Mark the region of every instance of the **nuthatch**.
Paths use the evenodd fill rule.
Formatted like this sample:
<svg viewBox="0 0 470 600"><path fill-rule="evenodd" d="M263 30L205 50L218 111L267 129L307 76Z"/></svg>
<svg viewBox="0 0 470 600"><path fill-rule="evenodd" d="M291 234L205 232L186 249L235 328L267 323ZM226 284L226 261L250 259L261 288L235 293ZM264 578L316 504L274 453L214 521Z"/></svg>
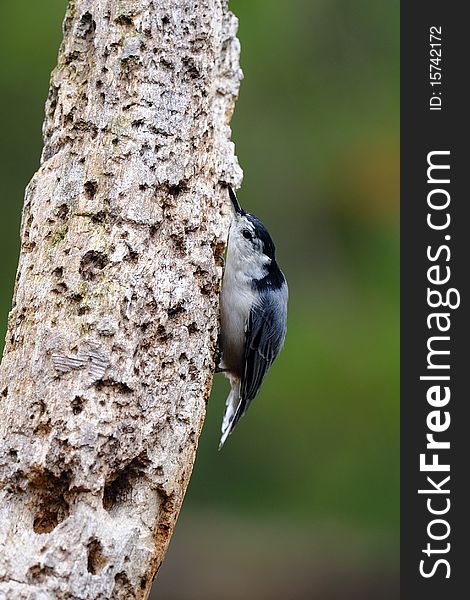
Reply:
<svg viewBox="0 0 470 600"><path fill-rule="evenodd" d="M256 395L268 370L283 346L286 332L288 289L285 278L276 261L274 244L266 228L260 220L242 209L232 189L228 187L230 197L234 210L228 241L226 262L221 294L221 328L220 341L221 361L219 367L230 381L231 391L227 399L223 422L220 449Z"/></svg>

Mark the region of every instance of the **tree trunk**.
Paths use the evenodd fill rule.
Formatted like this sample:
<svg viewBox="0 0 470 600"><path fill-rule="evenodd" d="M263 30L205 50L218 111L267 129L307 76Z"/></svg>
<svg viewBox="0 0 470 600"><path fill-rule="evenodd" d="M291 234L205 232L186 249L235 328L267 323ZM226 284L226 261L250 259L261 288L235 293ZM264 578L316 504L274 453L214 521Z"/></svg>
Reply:
<svg viewBox="0 0 470 600"><path fill-rule="evenodd" d="M21 254L0 379L0 599L114 598L146 598L171 536L191 472L212 381L218 326L218 300L221 272L216 259L224 249L229 219L229 203L222 182L239 183L241 177L228 127L241 77L235 17L228 11L227 0L70 0L64 24L64 39L52 78L46 109L42 163L28 187L24 205Z"/></svg>

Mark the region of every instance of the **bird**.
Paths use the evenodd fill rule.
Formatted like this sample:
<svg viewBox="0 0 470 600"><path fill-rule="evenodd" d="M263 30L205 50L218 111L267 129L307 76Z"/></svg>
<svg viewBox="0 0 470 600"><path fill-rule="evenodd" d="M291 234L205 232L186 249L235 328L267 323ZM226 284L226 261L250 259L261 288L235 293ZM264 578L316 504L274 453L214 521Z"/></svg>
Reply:
<svg viewBox="0 0 470 600"><path fill-rule="evenodd" d="M222 283L220 304L221 326L219 342L220 361L217 370L222 371L230 382L231 390L227 398L221 430L219 451L257 394L268 371L284 344L287 326L288 285L276 260L275 247L269 232L260 219L242 209L230 184L228 190L233 210L227 245L226 261Z"/></svg>

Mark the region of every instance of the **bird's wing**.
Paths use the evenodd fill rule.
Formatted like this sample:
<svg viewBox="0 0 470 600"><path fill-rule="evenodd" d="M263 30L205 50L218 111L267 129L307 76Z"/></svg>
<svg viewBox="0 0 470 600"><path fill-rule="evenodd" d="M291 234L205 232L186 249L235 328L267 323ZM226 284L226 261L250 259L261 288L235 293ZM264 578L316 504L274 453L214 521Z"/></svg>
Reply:
<svg viewBox="0 0 470 600"><path fill-rule="evenodd" d="M286 291L273 292L269 295L262 296L261 302L251 309L246 325L246 337L244 361L244 370L241 383L240 396L240 403L237 410L236 421L244 414L252 400L257 394L266 374L283 345L286 331L287 295Z"/></svg>

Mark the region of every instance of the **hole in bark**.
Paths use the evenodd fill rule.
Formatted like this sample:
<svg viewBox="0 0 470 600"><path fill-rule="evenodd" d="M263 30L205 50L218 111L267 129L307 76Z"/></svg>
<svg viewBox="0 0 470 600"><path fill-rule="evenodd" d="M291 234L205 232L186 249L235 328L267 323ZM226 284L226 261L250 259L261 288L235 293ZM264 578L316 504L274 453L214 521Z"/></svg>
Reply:
<svg viewBox="0 0 470 600"><path fill-rule="evenodd" d="M125 571L121 571L115 575L115 584L114 588L112 592L111 600L132 600L136 598L136 593L131 585L128 577Z"/></svg>
<svg viewBox="0 0 470 600"><path fill-rule="evenodd" d="M160 60L160 64L165 68L170 69L170 70L174 68L174 66L173 62L164 57L163 56ZM158 51L158 49L156 48L154 50L156 54Z"/></svg>
<svg viewBox="0 0 470 600"><path fill-rule="evenodd" d="M64 123L67 125L72 124L74 120L74 116L76 109L75 107L71 109L70 112L65 115L64 119Z"/></svg>
<svg viewBox="0 0 470 600"><path fill-rule="evenodd" d="M68 517L69 511L69 507L68 503L65 499L64 495L68 490L70 477L68 473L63 473L59 479L49 471L45 471L37 476L31 483L31 487L35 497L33 501L35 507L37 507L33 522L33 529L36 534L48 533L54 530L57 525Z"/></svg>
<svg viewBox="0 0 470 600"><path fill-rule="evenodd" d="M83 295L77 292L76 292L69 294L69 297L72 301L79 302L83 299Z"/></svg>
<svg viewBox="0 0 470 600"><path fill-rule="evenodd" d="M111 379L102 379L98 381L95 385L97 391L101 391L106 388L112 388L118 392L122 394L129 394L133 392L133 389L125 383L114 380L110 378Z"/></svg>
<svg viewBox="0 0 470 600"><path fill-rule="evenodd" d="M27 578L30 583L35 584L42 583L45 579L53 574L53 569L48 566L37 564L28 569Z"/></svg>
<svg viewBox="0 0 470 600"><path fill-rule="evenodd" d="M173 317L183 312L185 312L184 304L180 302L173 306L167 309L167 313L169 317Z"/></svg>
<svg viewBox="0 0 470 600"><path fill-rule="evenodd" d="M52 292L58 294L59 294L67 290L68 289L66 284L64 282L60 282L56 287L52 289ZM60 303L57 303L57 306L60 306Z"/></svg>
<svg viewBox="0 0 470 600"><path fill-rule="evenodd" d="M157 333L157 339L162 343L166 341L172 337L171 333L167 332L165 327L164 326L160 324L157 328L156 335Z"/></svg>
<svg viewBox="0 0 470 600"><path fill-rule="evenodd" d="M1 393L2 397L7 397L8 393L8 387L5 387L2 391Z"/></svg>
<svg viewBox="0 0 470 600"><path fill-rule="evenodd" d="M174 244L175 250L177 250L180 255L183 256L185 255L185 239L183 235L181 234L171 234L170 237Z"/></svg>
<svg viewBox="0 0 470 600"><path fill-rule="evenodd" d="M36 243L31 241L25 241L22 246L23 250L28 253L33 251L35 249L36 245Z"/></svg>
<svg viewBox="0 0 470 600"><path fill-rule="evenodd" d="M89 251L84 254L81 260L80 265L79 271L81 275L84 279L89 281L95 279L98 272L102 270L106 266L109 261L107 256L103 253L95 251Z"/></svg>
<svg viewBox="0 0 470 600"><path fill-rule="evenodd" d="M89 181L85 182L84 187L87 197L91 199L95 196L96 193L98 188L98 184L97 181Z"/></svg>
<svg viewBox="0 0 470 600"><path fill-rule="evenodd" d="M55 216L60 219L60 220L65 221L69 213L69 207L65 203L61 205L60 205L55 212Z"/></svg>
<svg viewBox="0 0 470 600"><path fill-rule="evenodd" d="M198 372L194 365L190 365L189 370L190 379L191 381L195 381L197 378Z"/></svg>
<svg viewBox="0 0 470 600"><path fill-rule="evenodd" d="M105 221L108 214L107 212L103 211L99 211L99 212L94 214L90 217L92 222L96 224L103 224Z"/></svg>
<svg viewBox="0 0 470 600"><path fill-rule="evenodd" d="M142 156L142 157L151 152L151 147L149 143L145 142L141 147L139 151L140 156ZM145 184L140 184L144 186L144 187L139 186L139 189L143 190L148 189L149 186Z"/></svg>
<svg viewBox="0 0 470 600"><path fill-rule="evenodd" d="M52 271L52 275L60 279L62 279L63 275L63 268L61 267L57 267Z"/></svg>
<svg viewBox="0 0 470 600"><path fill-rule="evenodd" d="M43 400L39 400L34 402L31 404L31 413L29 418L32 420L36 418L38 420L43 416L46 411L46 405Z"/></svg>
<svg viewBox="0 0 470 600"><path fill-rule="evenodd" d="M90 12L85 12L82 16L79 22L78 27L78 35L83 38L93 35L96 29L96 24Z"/></svg>
<svg viewBox="0 0 470 600"><path fill-rule="evenodd" d="M186 181L182 180L179 184L173 185L169 185L167 186L167 190L170 195L174 197L178 196L179 194L187 191L188 187Z"/></svg>
<svg viewBox="0 0 470 600"><path fill-rule="evenodd" d="M134 485L138 479L142 477L145 469L149 462L147 455L144 451L127 465L105 486L103 496L103 508L109 512L114 508L128 501L132 501L132 492Z"/></svg>
<svg viewBox="0 0 470 600"><path fill-rule="evenodd" d="M128 493L131 491L131 485L129 480L130 474L125 470L120 474L110 483L105 487L103 497L103 506L105 510L110 511L118 504L123 501Z"/></svg>
<svg viewBox="0 0 470 600"><path fill-rule="evenodd" d="M169 16L166 15L162 17L161 21L163 25L166 25L170 23L170 19Z"/></svg>
<svg viewBox="0 0 470 600"><path fill-rule="evenodd" d="M33 432L38 435L40 435L47 436L52 430L52 428L49 423L40 423L34 428Z"/></svg>
<svg viewBox="0 0 470 600"><path fill-rule="evenodd" d="M104 555L102 546L99 540L95 538L91 538L87 546L88 552L88 557L87 566L88 572L94 575L99 574L108 562L107 558Z"/></svg>
<svg viewBox="0 0 470 600"><path fill-rule="evenodd" d="M191 79L196 79L200 77L200 72L193 58L191 57L186 57L182 59L182 63Z"/></svg>
<svg viewBox="0 0 470 600"><path fill-rule="evenodd" d="M198 331L198 327L196 323L197 322L193 322L188 325L188 332L189 334L193 334L197 332Z"/></svg>
<svg viewBox="0 0 470 600"><path fill-rule="evenodd" d="M131 15L121 14L115 19L115 23L126 26L131 26L133 25L133 21Z"/></svg>
<svg viewBox="0 0 470 600"><path fill-rule="evenodd" d="M212 279L210 273L204 269L197 267L194 273L195 277L198 279L199 283L200 290L203 295L208 295L215 290L216 283Z"/></svg>
<svg viewBox="0 0 470 600"><path fill-rule="evenodd" d="M54 113L57 106L58 96L59 87L55 86L51 86L48 97L49 105L49 114L51 117Z"/></svg>
<svg viewBox="0 0 470 600"><path fill-rule="evenodd" d="M80 414L83 410L84 403L84 399L79 396L77 396L72 400L71 405L72 411L74 415L76 415Z"/></svg>
<svg viewBox="0 0 470 600"><path fill-rule="evenodd" d="M150 238L154 239L157 235L158 229L158 227L154 225L152 225L149 230Z"/></svg>
<svg viewBox="0 0 470 600"><path fill-rule="evenodd" d="M76 60L80 58L81 53L77 50L76 50L66 54L65 59L65 64L70 64Z"/></svg>

